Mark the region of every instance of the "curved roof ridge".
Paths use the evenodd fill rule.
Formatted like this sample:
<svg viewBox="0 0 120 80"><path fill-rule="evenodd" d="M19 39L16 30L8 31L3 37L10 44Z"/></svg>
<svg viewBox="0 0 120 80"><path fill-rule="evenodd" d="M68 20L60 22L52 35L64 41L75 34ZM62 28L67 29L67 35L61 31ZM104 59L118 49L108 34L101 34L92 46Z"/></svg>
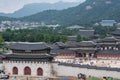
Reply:
<svg viewBox="0 0 120 80"><path fill-rule="evenodd" d="M82 41L77 45L82 46L96 46L98 44L92 41Z"/></svg>

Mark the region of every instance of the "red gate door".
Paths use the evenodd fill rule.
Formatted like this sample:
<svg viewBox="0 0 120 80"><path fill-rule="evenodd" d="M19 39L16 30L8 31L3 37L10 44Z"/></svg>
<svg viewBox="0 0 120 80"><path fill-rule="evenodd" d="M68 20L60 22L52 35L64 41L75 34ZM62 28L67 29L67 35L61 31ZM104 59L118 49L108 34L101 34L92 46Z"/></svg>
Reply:
<svg viewBox="0 0 120 80"><path fill-rule="evenodd" d="M39 76L43 76L43 69L42 68L38 68L37 71L37 75Z"/></svg>
<svg viewBox="0 0 120 80"><path fill-rule="evenodd" d="M24 75L31 75L31 69L29 67L25 67L24 70Z"/></svg>
<svg viewBox="0 0 120 80"><path fill-rule="evenodd" d="M16 75L18 74L18 68L17 67L13 67L13 74Z"/></svg>

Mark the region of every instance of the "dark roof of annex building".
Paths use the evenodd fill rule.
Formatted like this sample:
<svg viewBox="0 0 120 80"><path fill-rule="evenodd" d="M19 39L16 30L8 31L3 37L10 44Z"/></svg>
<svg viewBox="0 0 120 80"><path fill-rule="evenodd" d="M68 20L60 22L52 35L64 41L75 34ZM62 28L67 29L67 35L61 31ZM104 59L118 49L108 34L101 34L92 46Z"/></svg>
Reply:
<svg viewBox="0 0 120 80"><path fill-rule="evenodd" d="M5 58L6 55L4 53L0 53L0 56L1 58Z"/></svg>
<svg viewBox="0 0 120 80"><path fill-rule="evenodd" d="M78 46L85 47L93 47L97 45L95 42L91 41L81 41L83 42L79 42L78 45Z"/></svg>
<svg viewBox="0 0 120 80"><path fill-rule="evenodd" d="M95 53L99 54L120 54L120 50L100 50Z"/></svg>
<svg viewBox="0 0 120 80"><path fill-rule="evenodd" d="M85 50L80 49L76 51L78 52L76 53L94 53L98 50Z"/></svg>
<svg viewBox="0 0 120 80"><path fill-rule="evenodd" d="M103 39L98 39L92 41L96 43L109 42L119 42L120 40L114 37L107 37Z"/></svg>
<svg viewBox="0 0 120 80"><path fill-rule="evenodd" d="M50 44L51 50L57 49L56 50L61 48L57 45L53 45L55 44L51 45Z"/></svg>
<svg viewBox="0 0 120 80"><path fill-rule="evenodd" d="M95 30L79 30L78 34L85 37L91 37L95 36Z"/></svg>
<svg viewBox="0 0 120 80"><path fill-rule="evenodd" d="M79 47L78 44L78 42L71 42L73 43L65 44L65 48L75 48Z"/></svg>
<svg viewBox="0 0 120 80"><path fill-rule="evenodd" d="M76 41L77 40L77 36L67 36L68 40L71 41Z"/></svg>
<svg viewBox="0 0 120 80"><path fill-rule="evenodd" d="M41 50L50 49L50 48L46 43L42 42L38 43L16 43L10 44L4 47L12 50Z"/></svg>
<svg viewBox="0 0 120 80"><path fill-rule="evenodd" d="M93 42L97 43L101 43L103 41L100 39L94 39Z"/></svg>
<svg viewBox="0 0 120 80"><path fill-rule="evenodd" d="M62 42L55 42L57 43L49 44L49 45L53 51L54 48L55 49L63 49L65 46L66 45Z"/></svg>
<svg viewBox="0 0 120 80"><path fill-rule="evenodd" d="M120 37L120 28L119 28L114 31L110 33L114 35L119 35Z"/></svg>
<svg viewBox="0 0 120 80"><path fill-rule="evenodd" d="M58 42L54 43L54 44L60 47L63 47L65 44L62 42Z"/></svg>
<svg viewBox="0 0 120 80"><path fill-rule="evenodd" d="M98 44L100 48L101 47L110 47L108 46L113 47L119 47L120 45L120 44Z"/></svg>
<svg viewBox="0 0 120 80"><path fill-rule="evenodd" d="M113 37L107 37L101 40L103 42L115 42L119 41L119 40Z"/></svg>
<svg viewBox="0 0 120 80"><path fill-rule="evenodd" d="M76 50L72 50L64 49L59 49L57 50L51 50L51 54L57 54L64 53L69 54L78 52Z"/></svg>

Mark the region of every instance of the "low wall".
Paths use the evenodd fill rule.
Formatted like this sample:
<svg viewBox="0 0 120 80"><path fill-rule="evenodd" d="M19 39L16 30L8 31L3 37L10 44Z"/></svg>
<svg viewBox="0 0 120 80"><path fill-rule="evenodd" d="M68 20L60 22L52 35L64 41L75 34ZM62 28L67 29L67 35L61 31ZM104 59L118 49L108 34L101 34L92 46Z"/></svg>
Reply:
<svg viewBox="0 0 120 80"><path fill-rule="evenodd" d="M87 76L91 76L98 77L102 78L103 76L116 78L120 79L120 72L119 71L115 71L103 70L93 69L83 68L82 66L82 68L78 66L79 67L74 67L70 65L61 64L57 63L52 64L54 65L55 72L56 70L57 72L57 76L76 76L76 78L79 73L86 74Z"/></svg>

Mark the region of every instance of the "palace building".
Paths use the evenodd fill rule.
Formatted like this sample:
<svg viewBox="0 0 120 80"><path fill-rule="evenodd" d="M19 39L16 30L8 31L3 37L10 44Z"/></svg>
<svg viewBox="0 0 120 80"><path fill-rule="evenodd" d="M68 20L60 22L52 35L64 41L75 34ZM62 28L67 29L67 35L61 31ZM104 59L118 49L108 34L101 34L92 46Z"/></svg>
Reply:
<svg viewBox="0 0 120 80"><path fill-rule="evenodd" d="M65 62L69 63L73 62L75 58L79 58L79 54L75 51L77 50L70 50L60 49L58 50L52 50L51 53L53 53L57 55L54 59L55 59L55 61Z"/></svg>
<svg viewBox="0 0 120 80"><path fill-rule="evenodd" d="M11 44L7 46L4 47L13 51L12 52L12 53L2 55L1 57L3 58L2 61L3 59L3 64L5 67L5 71L12 75L16 75L23 76L27 75L28 77L28 75L37 76L44 76L48 77L51 76L51 62L53 58L49 53L50 53L50 47L45 43L14 43L16 44Z"/></svg>
<svg viewBox="0 0 120 80"><path fill-rule="evenodd" d="M72 50L76 52L77 56L75 57L74 58L74 59L79 57L79 58L88 60L93 59L120 59L120 44L119 39L117 39L113 37L107 37L107 38L91 41L85 41L79 42L68 44L67 44L63 46L65 48L62 50ZM56 58L55 56L55 60L57 58L58 61L58 56L60 56L61 52L59 51L55 53L58 54ZM67 59L67 56L65 52L63 53L65 54L61 54ZM71 52L72 54L72 51Z"/></svg>
<svg viewBox="0 0 120 80"><path fill-rule="evenodd" d="M96 54L97 54L97 58L110 59L120 59L120 45L119 40L113 37L108 37L106 38L105 38L101 40L98 41L99 48Z"/></svg>
<svg viewBox="0 0 120 80"><path fill-rule="evenodd" d="M110 34L114 36L115 38L120 39L120 28L119 28L114 31L110 33Z"/></svg>
<svg viewBox="0 0 120 80"><path fill-rule="evenodd" d="M53 75L53 68L55 67L53 63L55 61L62 63L65 62L65 63L79 64L80 61L80 64L85 62L85 64L87 64L91 61L95 62L95 66L100 60L102 61L106 60L107 63L105 64L109 64L111 67L110 63L113 65L117 65L117 67L119 66L120 54L120 40L116 38L112 37L107 37L107 38L95 40L93 41L86 41L76 42L69 44L65 44L61 42L57 42L53 44L48 44L43 42L37 43L27 43L29 42L14 43L6 45L6 46L4 47L12 52L6 53L1 53L0 56L1 63L3 64L3 70L11 75L16 76L40 76L49 77ZM116 64L111 63L111 60L115 61ZM97 61L98 59L99 61ZM77 60L77 63L76 62ZM56 72L57 74L57 71Z"/></svg>

